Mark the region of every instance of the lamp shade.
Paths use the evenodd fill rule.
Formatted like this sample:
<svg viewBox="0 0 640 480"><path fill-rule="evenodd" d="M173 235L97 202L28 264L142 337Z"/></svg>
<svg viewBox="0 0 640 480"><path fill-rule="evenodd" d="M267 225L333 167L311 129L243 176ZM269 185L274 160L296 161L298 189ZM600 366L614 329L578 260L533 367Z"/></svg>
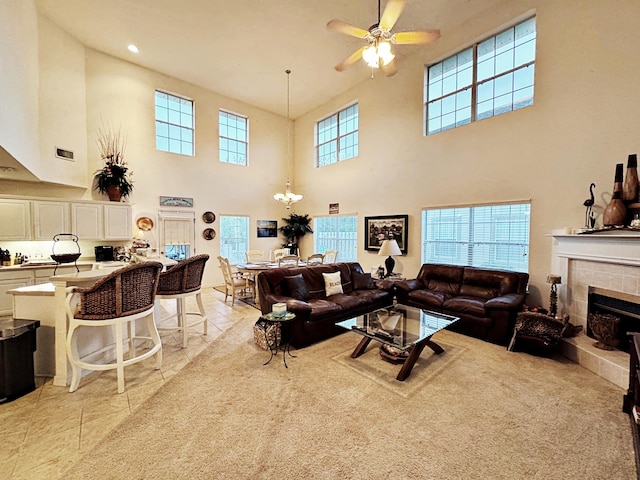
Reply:
<svg viewBox="0 0 640 480"><path fill-rule="evenodd" d="M552 284L561 284L561 277L560 275L550 274L547 277L546 282Z"/></svg>
<svg viewBox="0 0 640 480"><path fill-rule="evenodd" d="M382 244L380 249L378 255L384 256L388 256L401 255L402 253L398 245L396 240L392 239L393 240L384 240L383 244Z"/></svg>

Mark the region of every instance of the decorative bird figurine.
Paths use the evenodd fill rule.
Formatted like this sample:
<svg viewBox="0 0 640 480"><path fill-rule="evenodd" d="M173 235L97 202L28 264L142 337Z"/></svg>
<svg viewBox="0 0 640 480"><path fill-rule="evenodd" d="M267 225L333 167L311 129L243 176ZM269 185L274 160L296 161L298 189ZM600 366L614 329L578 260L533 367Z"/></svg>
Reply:
<svg viewBox="0 0 640 480"><path fill-rule="evenodd" d="M590 194L590 198L584 201L583 205L586 207L585 218L585 228L593 228L595 224L595 217L593 213L592 208L595 202L595 198L594 195L593 190L596 186L595 183L591 183L589 188Z"/></svg>

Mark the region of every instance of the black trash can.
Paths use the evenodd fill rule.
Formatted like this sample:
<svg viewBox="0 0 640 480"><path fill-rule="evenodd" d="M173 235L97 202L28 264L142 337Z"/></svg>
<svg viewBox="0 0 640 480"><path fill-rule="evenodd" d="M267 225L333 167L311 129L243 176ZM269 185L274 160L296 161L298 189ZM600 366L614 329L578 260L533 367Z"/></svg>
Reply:
<svg viewBox="0 0 640 480"><path fill-rule="evenodd" d="M34 353L36 349L36 330L40 325L40 321L34 320L9 319L0 321L0 404L14 400L26 394L35 390L34 359Z"/></svg>

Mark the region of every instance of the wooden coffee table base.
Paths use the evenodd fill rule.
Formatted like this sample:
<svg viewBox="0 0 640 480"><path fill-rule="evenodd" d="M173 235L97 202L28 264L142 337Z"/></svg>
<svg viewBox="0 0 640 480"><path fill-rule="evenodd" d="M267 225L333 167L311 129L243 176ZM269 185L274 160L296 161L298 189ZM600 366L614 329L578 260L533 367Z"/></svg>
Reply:
<svg viewBox="0 0 640 480"><path fill-rule="evenodd" d="M414 345L410 350L409 356L407 358L403 363L399 373L396 378L399 381L404 381L410 374L417 360L421 354L425 346L429 346L436 354L440 354L444 352L444 349L439 345L431 340L431 337L427 337ZM368 337L363 337L352 353L350 358L356 358L360 356L364 353L372 338Z"/></svg>

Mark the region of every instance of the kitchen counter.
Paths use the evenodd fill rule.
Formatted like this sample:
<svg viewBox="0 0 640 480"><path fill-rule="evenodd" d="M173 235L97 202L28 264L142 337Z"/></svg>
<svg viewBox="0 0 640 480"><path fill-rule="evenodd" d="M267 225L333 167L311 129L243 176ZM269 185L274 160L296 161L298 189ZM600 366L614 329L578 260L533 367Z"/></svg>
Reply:
<svg viewBox="0 0 640 480"><path fill-rule="evenodd" d="M18 265L4 266L0 266L0 271L25 270L29 270L47 268L55 268L57 264L51 260L51 263L47 262L48 263L35 262ZM76 264L80 267L81 266L92 266L96 263L95 260L88 259L86 260L79 260L75 263L69 263L59 264L59 266L72 267Z"/></svg>

